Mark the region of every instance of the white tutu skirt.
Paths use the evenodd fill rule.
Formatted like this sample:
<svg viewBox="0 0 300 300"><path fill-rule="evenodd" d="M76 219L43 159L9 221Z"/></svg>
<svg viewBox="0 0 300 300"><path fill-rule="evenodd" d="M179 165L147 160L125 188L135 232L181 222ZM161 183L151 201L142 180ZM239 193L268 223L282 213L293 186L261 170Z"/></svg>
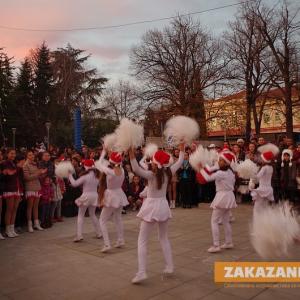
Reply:
<svg viewBox="0 0 300 300"><path fill-rule="evenodd" d="M126 196L124 192L121 188L117 189L106 189L104 193L104 206L106 207L110 207L117 208L127 206L129 203Z"/></svg>
<svg viewBox="0 0 300 300"><path fill-rule="evenodd" d="M210 207L214 209L216 208L227 209L236 208L237 206L235 198L233 191L218 191L216 194L216 195L210 206Z"/></svg>
<svg viewBox="0 0 300 300"><path fill-rule="evenodd" d="M251 192L252 199L254 200L254 201L263 199L269 201L274 201L273 189L270 185L269 187L258 187L257 189L253 189Z"/></svg>
<svg viewBox="0 0 300 300"><path fill-rule="evenodd" d="M146 198L143 202L142 206L137 216L147 222L155 222L153 221L162 222L167 221L168 219L172 217L168 202L166 198L162 198Z"/></svg>
<svg viewBox="0 0 300 300"><path fill-rule="evenodd" d="M91 192L89 193L83 193L80 197L75 200L75 202L78 207L83 206L99 206L98 199L98 193L96 192Z"/></svg>

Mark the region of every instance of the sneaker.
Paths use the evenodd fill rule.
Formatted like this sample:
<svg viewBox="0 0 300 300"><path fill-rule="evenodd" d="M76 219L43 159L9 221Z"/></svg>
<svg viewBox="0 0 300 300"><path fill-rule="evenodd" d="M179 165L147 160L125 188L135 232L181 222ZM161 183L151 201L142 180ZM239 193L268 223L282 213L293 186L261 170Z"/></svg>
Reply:
<svg viewBox="0 0 300 300"><path fill-rule="evenodd" d="M102 234L97 234L96 237L96 239L101 239L103 237Z"/></svg>
<svg viewBox="0 0 300 300"><path fill-rule="evenodd" d="M5 238L1 233L0 231L0 240L5 240Z"/></svg>
<svg viewBox="0 0 300 300"><path fill-rule="evenodd" d="M11 232L11 228L9 224L8 226L7 224L5 232L6 236L10 238L14 238L16 236Z"/></svg>
<svg viewBox="0 0 300 300"><path fill-rule="evenodd" d="M109 251L110 249L111 251L111 246L105 245L101 250L102 253L105 253Z"/></svg>
<svg viewBox="0 0 300 300"><path fill-rule="evenodd" d="M143 281L147 279L147 277L146 273L137 273L135 277L132 279L132 283L135 284L141 283Z"/></svg>
<svg viewBox="0 0 300 300"><path fill-rule="evenodd" d="M224 249L231 249L235 246L231 243L227 244L226 243L220 246L222 247L219 248Z"/></svg>
<svg viewBox="0 0 300 300"><path fill-rule="evenodd" d="M230 223L234 223L235 221L235 217L233 216L229 218L231 219L229 221Z"/></svg>
<svg viewBox="0 0 300 300"><path fill-rule="evenodd" d="M123 241L117 241L114 246L116 248L123 248L125 246L125 242Z"/></svg>
<svg viewBox="0 0 300 300"><path fill-rule="evenodd" d="M221 251L221 248L218 246L211 246L207 251L210 253L216 253Z"/></svg>
<svg viewBox="0 0 300 300"><path fill-rule="evenodd" d="M75 237L73 240L73 242L77 243L83 241L83 237Z"/></svg>
<svg viewBox="0 0 300 300"><path fill-rule="evenodd" d="M172 267L166 267L163 272L163 274L168 275L170 275L174 273L174 268Z"/></svg>

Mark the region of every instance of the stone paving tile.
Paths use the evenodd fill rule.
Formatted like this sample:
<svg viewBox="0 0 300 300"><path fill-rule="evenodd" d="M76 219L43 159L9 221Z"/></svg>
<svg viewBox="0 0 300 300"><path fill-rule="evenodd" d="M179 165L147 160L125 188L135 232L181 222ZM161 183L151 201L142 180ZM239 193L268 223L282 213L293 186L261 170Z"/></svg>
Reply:
<svg viewBox="0 0 300 300"><path fill-rule="evenodd" d="M95 234L89 218L85 218L84 230L84 243L72 243L75 232L76 218L66 219L64 223L57 224L49 230L32 234L26 233L15 239L8 239L0 242L0 300L15 299L41 299L45 300L50 299L99 299L104 300L113 299L147 299L158 300L181 299L185 300L196 299L212 300L217 299L225 300L230 299L256 299L260 300L271 299L297 299L300 295L300 288L295 289L273 288L251 288L247 289L237 288L225 288L221 285L214 284L213 277L213 267L215 261L255 261L260 259L252 249L249 239L249 224L252 214L252 207L248 205L241 205L233 212L236 220L232 225L235 245L235 249L212 255L206 252L211 243L210 221L211 211L207 204L201 204L199 208L189 210L179 209L173 210L173 218L170 222L169 231L175 265L175 274L171 276L163 276L164 261L157 234L153 233L149 241L148 260L148 280L140 285L132 285L130 281L137 271L137 241L139 226L139 221L132 212L123 216L126 241L126 247L122 249L113 249L108 255L100 252L104 241L95 238ZM285 260L295 261L300 260L300 245L293 249L290 258ZM116 237L115 227L110 223L109 228L112 244ZM224 234L222 226L220 228L222 239Z"/></svg>

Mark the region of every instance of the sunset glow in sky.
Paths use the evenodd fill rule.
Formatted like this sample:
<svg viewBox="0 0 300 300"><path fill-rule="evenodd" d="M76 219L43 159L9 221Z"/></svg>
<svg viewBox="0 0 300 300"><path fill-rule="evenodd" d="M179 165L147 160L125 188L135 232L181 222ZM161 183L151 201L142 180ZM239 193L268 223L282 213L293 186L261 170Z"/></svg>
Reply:
<svg viewBox="0 0 300 300"><path fill-rule="evenodd" d="M45 29L79 28L83 27L106 26L173 16L179 14L204 10L238 2L234 0L153 0L149 1L139 0L20 0L11 0L9 1L1 1L0 18L0 26ZM4 47L9 56L14 56L16 64L28 54L30 49L39 45L45 40L50 48L63 47L69 43L76 48L84 49L91 54L90 65L98 68L99 72L105 76L112 79L125 78L129 75L128 66L130 48L139 42L141 37L147 30L155 28L161 29L170 21L159 21L161 22L150 23L119 28L100 30L63 32L38 32L16 31L0 29L0 47ZM197 19L201 20L202 24L213 31L216 36L226 27L228 21L234 17L237 7L232 7L193 16ZM272 3L276 0L265 0Z"/></svg>

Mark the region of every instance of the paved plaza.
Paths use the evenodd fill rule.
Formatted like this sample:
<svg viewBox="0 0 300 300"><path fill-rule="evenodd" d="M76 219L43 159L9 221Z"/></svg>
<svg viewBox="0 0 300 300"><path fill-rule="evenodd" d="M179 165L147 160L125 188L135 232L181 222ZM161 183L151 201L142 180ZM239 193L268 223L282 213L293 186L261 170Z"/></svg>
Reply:
<svg viewBox="0 0 300 300"><path fill-rule="evenodd" d="M161 274L164 267L163 258L156 233L153 234L149 243L148 264L148 273L149 279L141 285L132 285L131 280L137 269L137 239L139 227L139 220L135 217L135 213L131 212L124 216L126 247L122 249L113 249L109 254L102 254L100 250L104 242L95 238L92 226L89 218L85 218L85 234L83 243L73 243L76 218L66 218L64 223L55 224L53 228L49 229L44 232L26 233L17 238L0 241L0 299L30 300L63 299L102 299L131 299L171 300L178 299L191 300L196 299L213 300L217 299L226 300L250 299L261 300L269 299L294 300L300 298L300 288L226 288L222 285L216 285L213 280L213 265L215 261L253 261L260 260L253 250L249 241L249 223L253 208L249 205L240 205L234 212L236 220L233 224L233 232L235 249L223 251L219 254L207 254L207 249L211 244L210 220L211 212L208 204L201 204L198 208L173 210L173 218L170 223L169 234L173 250L176 273L170 277L165 277ZM293 249L292 257L288 259L297 262L300 258L300 245ZM112 241L115 237L115 231L112 223L109 227Z"/></svg>

